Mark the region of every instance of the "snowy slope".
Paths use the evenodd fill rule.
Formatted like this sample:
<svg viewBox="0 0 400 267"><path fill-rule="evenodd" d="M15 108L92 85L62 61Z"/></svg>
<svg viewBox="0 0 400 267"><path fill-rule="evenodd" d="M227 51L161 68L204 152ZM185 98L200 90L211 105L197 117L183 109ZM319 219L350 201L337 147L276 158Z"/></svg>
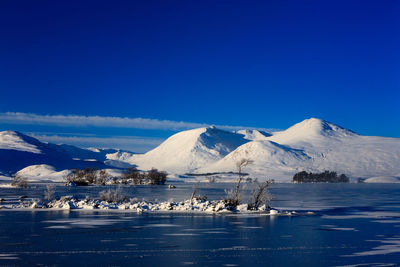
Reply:
<svg viewBox="0 0 400 267"><path fill-rule="evenodd" d="M70 171L69 170L65 170L57 172L54 167L48 165L42 164L40 165L33 165L26 167L23 169L17 172L16 174L25 178L27 178L28 181L32 182L45 181L62 182L64 181L64 177L70 173Z"/></svg>
<svg viewBox="0 0 400 267"><path fill-rule="evenodd" d="M252 164L247 166L243 171L253 175L256 174L259 179L264 179L271 178L277 179L277 175L282 176L289 176L301 165L310 160L310 157L302 150L295 149L269 141L258 140L247 143L239 147L222 159L204 168L198 170L199 173L236 171L236 162L237 162L244 158L252 160Z"/></svg>
<svg viewBox="0 0 400 267"><path fill-rule="evenodd" d="M56 170L61 170L75 168L95 167L100 168L104 168L107 166L103 163L107 157L107 153L114 153L119 150L103 150L93 151L76 147L69 145L59 145L42 142L34 138L15 131L4 131L0 133L0 172L9 175L31 165L35 165L46 164L55 167Z"/></svg>
<svg viewBox="0 0 400 267"><path fill-rule="evenodd" d="M238 130L240 131L236 131L236 133L244 135L244 138L250 140L266 140L267 138L268 137L272 135L263 131L253 130Z"/></svg>
<svg viewBox="0 0 400 267"><path fill-rule="evenodd" d="M37 145L39 145L39 141L34 139L34 138L29 137L17 132L11 131L4 131L0 132L0 149L7 150L11 150L24 151L37 154L41 154L41 150L39 149Z"/></svg>
<svg viewBox="0 0 400 267"><path fill-rule="evenodd" d="M284 131L276 133L265 141L254 141L240 147L221 160L198 171L205 172L210 172L234 170L234 162L241 158L249 158L254 160L254 164L245 170L260 179L273 178L279 181L289 181L296 172L304 170L316 172L330 170L345 174L353 178L392 175L400 173L400 139L391 138L360 136L349 130L325 121L312 118L297 124ZM268 141L281 146L281 151L272 148ZM263 145L254 142L263 143Z"/></svg>
<svg viewBox="0 0 400 267"><path fill-rule="evenodd" d="M132 155L127 161L132 164L138 165L139 169L149 169L153 167L173 173L182 173L191 172L201 167L207 166L222 158L239 146L249 141L241 134L233 133L217 129L214 127L202 128L180 132L172 136L156 148L142 155Z"/></svg>

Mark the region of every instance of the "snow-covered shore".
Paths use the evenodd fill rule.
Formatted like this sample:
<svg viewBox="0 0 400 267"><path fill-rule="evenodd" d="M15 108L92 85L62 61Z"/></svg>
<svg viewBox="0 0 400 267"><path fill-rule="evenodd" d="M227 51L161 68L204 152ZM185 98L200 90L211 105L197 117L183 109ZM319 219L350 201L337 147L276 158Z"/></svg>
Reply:
<svg viewBox="0 0 400 267"><path fill-rule="evenodd" d="M71 196L64 196L57 200L53 200L49 202L44 202L37 200L21 200L19 204L8 205L4 203L0 203L0 209L15 210L31 210L35 209L46 210L111 210L130 211L138 213L151 212L179 212L202 213L260 213L270 215L295 215L296 212L281 211L270 208L266 205L262 205L256 210L248 210L248 204L242 204L233 209L222 200L216 201L199 200L197 199L187 200L179 202L168 201L162 202L138 201L132 199L128 201L119 203L115 203L104 201L97 199L77 199Z"/></svg>

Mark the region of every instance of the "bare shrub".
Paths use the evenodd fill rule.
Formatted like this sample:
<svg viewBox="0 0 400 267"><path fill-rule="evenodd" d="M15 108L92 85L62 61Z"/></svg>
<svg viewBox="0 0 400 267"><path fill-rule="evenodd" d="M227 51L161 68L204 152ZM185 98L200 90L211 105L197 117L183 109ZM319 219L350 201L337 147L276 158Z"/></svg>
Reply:
<svg viewBox="0 0 400 267"><path fill-rule="evenodd" d="M28 182L26 178L27 177L24 177L20 175L17 174L13 176L13 181L11 183L12 186L15 186L21 188L27 188L28 186Z"/></svg>
<svg viewBox="0 0 400 267"><path fill-rule="evenodd" d="M46 200L50 201L54 199L55 191L55 185L51 184L50 184L46 185L46 187L45 196L44 196Z"/></svg>
<svg viewBox="0 0 400 267"><path fill-rule="evenodd" d="M263 183L256 182L257 186L257 187L252 190L249 200L248 207L249 210L257 210L261 205L266 204L271 200L271 196L268 192L268 187L271 185L272 181L270 180Z"/></svg>
<svg viewBox="0 0 400 267"><path fill-rule="evenodd" d="M86 168L81 172L83 172L83 176L89 184L95 184L97 179L97 169L95 168Z"/></svg>
<svg viewBox="0 0 400 267"><path fill-rule="evenodd" d="M134 167L130 167L132 168L127 168L122 175L120 181L120 183L125 184L131 183L139 185L142 184L163 185L166 183L167 179L167 173L162 171L158 171L157 169L153 168L149 171L147 172L140 172Z"/></svg>
<svg viewBox="0 0 400 267"><path fill-rule="evenodd" d="M141 175L135 167L130 167L125 170L121 177L121 183L126 184L130 181L131 181L135 184L142 184L142 181L143 179Z"/></svg>
<svg viewBox="0 0 400 267"><path fill-rule="evenodd" d="M147 174L147 178L150 184L157 185L161 185L165 184L165 183L167 179L167 173L162 171L161 172L154 168L152 168Z"/></svg>
<svg viewBox="0 0 400 267"><path fill-rule="evenodd" d="M73 183L77 185L78 186L85 186L89 185L89 184L85 177L84 172L83 170L77 169L73 169L65 178L67 184Z"/></svg>
<svg viewBox="0 0 400 267"><path fill-rule="evenodd" d="M107 181L107 180L110 176L105 170L101 170L99 171L95 168L86 168L84 169L73 169L70 174L68 174L65 178L67 184L71 183L75 183L78 186L86 186L90 184L105 185Z"/></svg>
<svg viewBox="0 0 400 267"><path fill-rule="evenodd" d="M237 162L236 161L236 165L238 176L238 180L237 182L234 190L228 190L224 192L226 192L226 196L224 200L225 203L233 209L237 207L240 203L241 199L240 189L241 187L241 183L243 179L243 175L242 172L244 167L252 163L254 161L247 159L244 158Z"/></svg>
<svg viewBox="0 0 400 267"><path fill-rule="evenodd" d="M197 194L198 190L198 189L200 182L197 182L193 189L193 191L190 198L190 204L193 205L193 200L195 199L199 201L205 201L207 200L207 196L205 195L203 196L199 194Z"/></svg>
<svg viewBox="0 0 400 267"><path fill-rule="evenodd" d="M104 169L99 171L98 170L96 180L96 184L101 185L105 185L107 181L107 180L110 176Z"/></svg>
<svg viewBox="0 0 400 267"><path fill-rule="evenodd" d="M104 190L100 192L99 191L99 196L100 200L109 202L110 203L120 203L129 200L125 195L123 195L120 185L116 189L112 190Z"/></svg>

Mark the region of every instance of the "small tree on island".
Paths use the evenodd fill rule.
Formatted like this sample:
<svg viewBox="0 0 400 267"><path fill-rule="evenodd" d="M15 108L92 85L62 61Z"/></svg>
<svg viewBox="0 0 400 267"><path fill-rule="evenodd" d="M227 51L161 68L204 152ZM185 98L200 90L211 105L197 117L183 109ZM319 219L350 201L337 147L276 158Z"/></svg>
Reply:
<svg viewBox="0 0 400 267"><path fill-rule="evenodd" d="M243 173L242 175L243 168L250 164L254 163L253 162L252 160L243 158L237 162L236 161L236 165L238 176L238 180L234 190L232 190L226 191L227 196L224 200L226 204L232 208L233 209L237 207L240 203L241 199L240 190L241 184L243 177Z"/></svg>
<svg viewBox="0 0 400 267"><path fill-rule="evenodd" d="M271 195L269 194L267 190L271 183L273 183L273 180L269 180L262 183L260 183L256 181L257 187L258 188L253 189L252 193L251 193L248 205L248 209L251 210L257 210L261 205L266 204L272 199Z"/></svg>

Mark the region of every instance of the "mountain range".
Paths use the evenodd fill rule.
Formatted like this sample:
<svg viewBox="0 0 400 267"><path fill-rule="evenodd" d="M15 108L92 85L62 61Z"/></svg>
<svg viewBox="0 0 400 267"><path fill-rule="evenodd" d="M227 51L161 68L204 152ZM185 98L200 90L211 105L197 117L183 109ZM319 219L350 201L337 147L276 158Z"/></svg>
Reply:
<svg viewBox="0 0 400 267"><path fill-rule="evenodd" d="M51 166L55 170L59 171L67 169L93 167L100 169L113 167L130 166L129 164L122 162L113 160L112 156L116 154L121 155L124 153L134 154L115 149L80 148L75 146L63 144L58 145L56 144L42 142L34 138L16 131L2 131L0 134L0 172L6 175L10 175L28 166L45 164Z"/></svg>
<svg viewBox="0 0 400 267"><path fill-rule="evenodd" d="M261 180L270 178L279 181L289 181L295 173L303 170L317 172L328 170L343 173L352 178L389 177L400 178L400 138L393 138L369 136L364 136L329 122L311 117L283 131L269 133L256 130L242 130L231 132L219 129L213 126L183 131L173 135L156 148L144 154L135 154L131 152L114 149L86 149L68 145L59 145L41 142L36 139L18 132L8 131L0 132L0 171L5 174L9 174L31 165L44 164L52 166L56 172L66 169L87 167L108 168L123 168L136 165L139 169L147 170L153 167L179 176L188 173L208 173L236 171L236 163L243 158L252 160L252 164L248 165L244 171Z"/></svg>

